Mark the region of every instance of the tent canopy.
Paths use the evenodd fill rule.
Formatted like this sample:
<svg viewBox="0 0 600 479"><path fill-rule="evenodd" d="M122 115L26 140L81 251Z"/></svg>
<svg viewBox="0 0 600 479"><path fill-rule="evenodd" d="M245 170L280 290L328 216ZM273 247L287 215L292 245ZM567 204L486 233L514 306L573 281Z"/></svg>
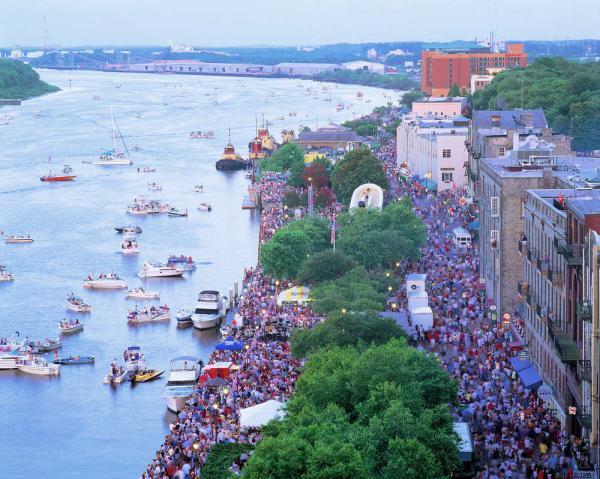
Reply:
<svg viewBox="0 0 600 479"><path fill-rule="evenodd" d="M284 303L288 303L293 302L300 304L304 304L309 300L310 288L303 286L298 286L283 291L278 294L277 301L278 306Z"/></svg>
<svg viewBox="0 0 600 479"><path fill-rule="evenodd" d="M231 351L243 349L244 345L244 341L236 341L230 336L224 340L218 343L215 347L216 350L231 350Z"/></svg>
<svg viewBox="0 0 600 479"><path fill-rule="evenodd" d="M531 366L531 367L523 369L517 373L526 389L536 389L543 384L543 381L539 374L535 368L535 367Z"/></svg>
<svg viewBox="0 0 600 479"><path fill-rule="evenodd" d="M247 408L240 409L240 427L260 427L266 424L273 419L281 419L285 414L285 403L274 400L270 400Z"/></svg>
<svg viewBox="0 0 600 479"><path fill-rule="evenodd" d="M517 373L522 370L533 366L533 365L530 361L526 360L519 359L518 357L512 357L509 361Z"/></svg>

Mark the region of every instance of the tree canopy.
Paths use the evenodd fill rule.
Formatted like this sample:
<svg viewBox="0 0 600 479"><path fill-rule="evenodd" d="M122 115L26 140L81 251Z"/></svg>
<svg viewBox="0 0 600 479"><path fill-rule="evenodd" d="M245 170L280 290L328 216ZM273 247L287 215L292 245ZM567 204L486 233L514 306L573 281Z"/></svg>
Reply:
<svg viewBox="0 0 600 479"><path fill-rule="evenodd" d="M345 84L354 84L378 87L387 89L404 90L410 90L418 84L413 80L403 75L398 74L394 75L387 75L359 70L341 70L333 72L326 72L320 73L314 76L315 81L328 81Z"/></svg>
<svg viewBox="0 0 600 479"><path fill-rule="evenodd" d="M58 91L59 89L40 80L38 73L29 66L19 61L6 59L0 59L0 98L11 99L24 99L52 92Z"/></svg>
<svg viewBox="0 0 600 479"><path fill-rule="evenodd" d="M333 250L325 250L312 255L304 261L298 275L298 281L304 284L309 283L316 283L329 280L333 280L341 276L351 270L355 263L350 257L340 252L333 252Z"/></svg>
<svg viewBox="0 0 600 479"><path fill-rule="evenodd" d="M540 58L525 68L503 71L496 76L488 87L475 93L473 97L474 109L543 108L549 124L557 133L573 135L573 148L580 150L600 149L600 63L574 63L561 58Z"/></svg>
<svg viewBox="0 0 600 479"><path fill-rule="evenodd" d="M275 151L271 156L261 160L260 167L261 171L268 171L283 172L292 169L300 164L303 169L304 165L304 153L301 147L293 143L287 143Z"/></svg>
<svg viewBox="0 0 600 479"><path fill-rule="evenodd" d="M366 183L373 183L378 185L384 190L388 188L388 181L384 171L380 160L368 149L358 149L348 153L340 160L335 164L332 174L332 182L333 190L339 202L345 205L349 204L352 194L357 187Z"/></svg>

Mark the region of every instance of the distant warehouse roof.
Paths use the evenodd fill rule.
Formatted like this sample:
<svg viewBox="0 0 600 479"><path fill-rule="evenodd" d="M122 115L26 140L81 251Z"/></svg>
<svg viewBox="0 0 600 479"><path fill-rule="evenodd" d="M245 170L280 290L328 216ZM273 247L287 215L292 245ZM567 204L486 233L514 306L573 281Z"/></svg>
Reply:
<svg viewBox="0 0 600 479"><path fill-rule="evenodd" d="M337 128L322 128L315 131L304 131L300 132L297 142L302 144L319 143L362 143L367 141L366 138L359 135L353 130L341 127Z"/></svg>

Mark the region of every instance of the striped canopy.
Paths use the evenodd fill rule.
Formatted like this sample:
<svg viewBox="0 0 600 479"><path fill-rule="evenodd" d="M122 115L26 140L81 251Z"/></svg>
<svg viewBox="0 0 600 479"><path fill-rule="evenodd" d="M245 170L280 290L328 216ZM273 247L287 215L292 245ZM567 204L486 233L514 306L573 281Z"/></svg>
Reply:
<svg viewBox="0 0 600 479"><path fill-rule="evenodd" d="M306 303L309 299L310 290L308 287L300 286L298 287L294 287L283 291L278 294L277 301L278 305L285 303L289 303L294 302L300 304Z"/></svg>

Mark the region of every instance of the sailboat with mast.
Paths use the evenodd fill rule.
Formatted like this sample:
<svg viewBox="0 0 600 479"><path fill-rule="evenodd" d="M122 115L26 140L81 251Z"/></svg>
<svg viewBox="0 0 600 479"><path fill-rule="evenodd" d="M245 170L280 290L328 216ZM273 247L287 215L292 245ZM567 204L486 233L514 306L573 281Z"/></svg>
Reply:
<svg viewBox="0 0 600 479"><path fill-rule="evenodd" d="M122 135L115 121L112 108L110 110L111 114L113 141L113 150L108 150L103 152L98 160L93 162L94 165L105 166L111 166L130 165L133 163L131 159L126 145ZM123 146L124 151L119 151L117 148L117 131L118 133L118 137Z"/></svg>

